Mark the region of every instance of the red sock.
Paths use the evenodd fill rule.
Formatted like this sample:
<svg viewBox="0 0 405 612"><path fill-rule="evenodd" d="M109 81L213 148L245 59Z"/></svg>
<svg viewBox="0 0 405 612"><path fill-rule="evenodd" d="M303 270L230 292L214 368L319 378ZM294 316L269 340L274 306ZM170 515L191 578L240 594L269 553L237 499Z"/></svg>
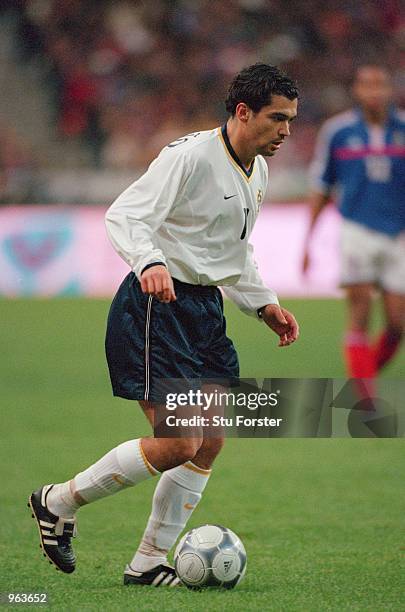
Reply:
<svg viewBox="0 0 405 612"><path fill-rule="evenodd" d="M344 343L346 363L348 374L351 378L365 378L367 379L374 378L376 374L376 368L375 353L373 349L370 345L367 336L364 332L349 332L346 337Z"/></svg>
<svg viewBox="0 0 405 612"><path fill-rule="evenodd" d="M401 333L387 329L386 329L378 338L373 348L377 371L379 370L390 361L399 348L401 340Z"/></svg>
<svg viewBox="0 0 405 612"><path fill-rule="evenodd" d="M356 386L359 399L367 401L363 405L364 410L374 410L372 398L375 396L373 379L376 377L376 365L374 349L370 346L367 335L363 332L349 332L346 337L344 345L347 371L350 378L359 379ZM370 401L370 405L366 404Z"/></svg>

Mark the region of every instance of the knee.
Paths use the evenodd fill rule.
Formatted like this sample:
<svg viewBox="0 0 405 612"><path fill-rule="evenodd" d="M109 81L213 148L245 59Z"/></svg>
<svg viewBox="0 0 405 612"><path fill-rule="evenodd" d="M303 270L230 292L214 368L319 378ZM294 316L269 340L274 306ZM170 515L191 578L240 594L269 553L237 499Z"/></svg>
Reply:
<svg viewBox="0 0 405 612"><path fill-rule="evenodd" d="M205 438L202 443L198 451L199 455L203 455L209 462L215 461L214 460L220 452L224 445L225 440L222 436L221 438Z"/></svg>
<svg viewBox="0 0 405 612"><path fill-rule="evenodd" d="M201 438L186 438L182 439L177 439L173 440L172 449L172 453L173 461L176 465L180 465L188 461L192 460L199 450L202 445L203 439Z"/></svg>

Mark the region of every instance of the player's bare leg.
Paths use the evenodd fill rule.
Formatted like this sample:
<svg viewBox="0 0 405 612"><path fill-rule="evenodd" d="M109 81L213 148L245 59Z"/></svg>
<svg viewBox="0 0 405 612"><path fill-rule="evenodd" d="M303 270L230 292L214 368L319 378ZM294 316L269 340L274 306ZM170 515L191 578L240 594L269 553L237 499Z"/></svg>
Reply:
<svg viewBox="0 0 405 612"><path fill-rule="evenodd" d="M193 463L200 468L210 470L215 459L222 449L224 444L224 438L204 438L203 442L196 454L192 460Z"/></svg>
<svg viewBox="0 0 405 612"><path fill-rule="evenodd" d="M375 291L373 284L363 284L346 287L346 294L348 309L348 327L349 331L363 332L367 333L370 318L373 295Z"/></svg>
<svg viewBox="0 0 405 612"><path fill-rule="evenodd" d="M173 438L162 438L146 437L142 439L142 449L148 461L160 472L161 472L182 464L194 458L203 441L203 434L200 428L195 428L195 437ZM155 411L160 407L154 407L153 404L147 401L140 401L139 403L143 410L153 429L154 426L154 417ZM183 407L181 416L187 415L188 407Z"/></svg>
<svg viewBox="0 0 405 612"><path fill-rule="evenodd" d="M404 334L405 322L405 295L384 292L382 297L386 324L385 328L379 337L374 347L375 357L377 370L382 369L393 357L399 349Z"/></svg>

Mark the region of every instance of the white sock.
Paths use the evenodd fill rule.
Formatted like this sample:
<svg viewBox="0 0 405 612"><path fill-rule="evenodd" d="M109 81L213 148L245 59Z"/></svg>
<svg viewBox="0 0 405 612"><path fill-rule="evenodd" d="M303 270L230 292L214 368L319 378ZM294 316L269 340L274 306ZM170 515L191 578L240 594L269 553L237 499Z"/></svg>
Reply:
<svg viewBox="0 0 405 612"><path fill-rule="evenodd" d="M81 505L92 502L115 493L138 483L159 473L148 461L143 452L140 439L125 442L110 451L98 461L87 469L75 476L72 481L56 485L49 493L47 499L47 505L50 511L58 516L72 517Z"/></svg>
<svg viewBox="0 0 405 612"><path fill-rule="evenodd" d="M153 497L152 510L146 529L138 549L130 564L130 569L137 572L147 571L158 565L167 563L167 553L174 544L201 498L212 470L204 470L190 462L164 472L158 483Z"/></svg>

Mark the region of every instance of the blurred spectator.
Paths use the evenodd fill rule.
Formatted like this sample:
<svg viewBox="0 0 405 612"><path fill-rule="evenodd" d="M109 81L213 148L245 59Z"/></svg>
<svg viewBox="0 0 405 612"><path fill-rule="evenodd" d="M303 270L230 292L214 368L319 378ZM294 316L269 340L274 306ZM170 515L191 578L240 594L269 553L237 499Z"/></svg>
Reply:
<svg viewBox="0 0 405 612"><path fill-rule="evenodd" d="M286 151L289 157L304 165L310 157L317 126L324 118L344 109L347 104L345 92L356 63L383 59L395 70L394 81L402 82L400 53L404 35L404 23L401 19L400 0L364 0L354 3L350 0L308 0L302 3L285 0L158 0L146 3L139 0L19 0L10 4L19 19L17 50L21 61L40 56L48 72L48 82L60 135L67 139L81 137L91 150L94 164L106 167L136 168L149 162L165 142L187 131L218 125L225 117L222 99L230 77L243 66L260 60L282 66L298 80L301 90L300 121L294 129L294 137ZM198 123L203 112L203 125Z"/></svg>
<svg viewBox="0 0 405 612"><path fill-rule="evenodd" d="M11 128L4 125L0 125L0 204L11 202L16 203L28 203L45 198L42 189L40 176L37 171L35 157L25 141Z"/></svg>

